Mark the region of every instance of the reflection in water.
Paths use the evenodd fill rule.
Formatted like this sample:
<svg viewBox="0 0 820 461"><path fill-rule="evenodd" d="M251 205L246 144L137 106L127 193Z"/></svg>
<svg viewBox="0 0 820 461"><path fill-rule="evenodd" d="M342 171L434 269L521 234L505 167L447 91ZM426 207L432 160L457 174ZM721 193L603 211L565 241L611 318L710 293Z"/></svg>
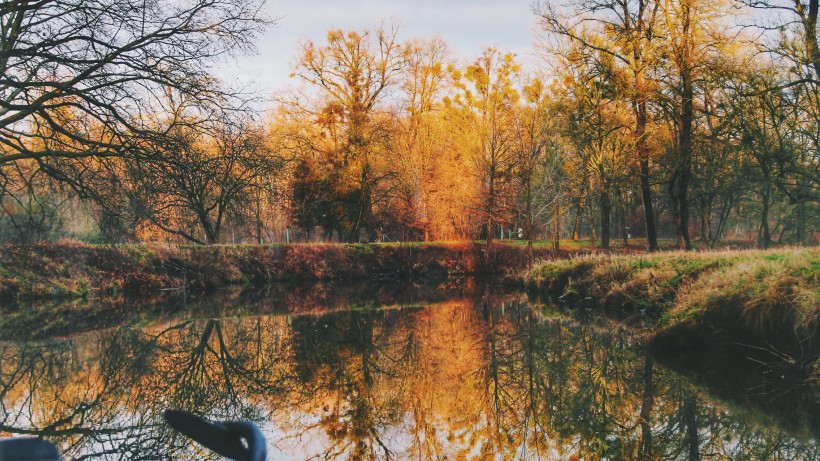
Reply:
<svg viewBox="0 0 820 461"><path fill-rule="evenodd" d="M185 408L218 419L249 419L261 425L269 443L270 459L819 459L818 444L810 435L787 434L742 410L729 408L655 363L631 333L540 314L519 298L489 296L456 299L414 308L364 309L319 313L180 321L150 328L106 330L43 344L0 344L1 435L37 434L55 441L69 459L201 459L213 456L179 437L160 421L165 408Z"/></svg>

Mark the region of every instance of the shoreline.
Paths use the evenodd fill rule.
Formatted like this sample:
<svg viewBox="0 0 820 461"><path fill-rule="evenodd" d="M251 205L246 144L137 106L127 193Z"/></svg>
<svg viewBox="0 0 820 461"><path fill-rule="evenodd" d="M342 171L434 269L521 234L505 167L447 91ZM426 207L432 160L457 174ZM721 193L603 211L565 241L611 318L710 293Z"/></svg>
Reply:
<svg viewBox="0 0 820 461"><path fill-rule="evenodd" d="M649 331L652 347L684 356L708 356L732 344L745 344L757 349L762 360L769 360L793 373L802 373L815 387L820 385L820 248L645 253L622 249L606 253L591 253L589 249L564 251L555 259L550 247L535 247L535 259L543 261L527 271L527 247L520 244L496 244L489 247L479 242L448 243L240 245L232 246L171 246L155 244L112 246L96 246L72 243L26 245L0 245L0 301L12 310L18 303L96 299L108 303L146 299L174 293L205 295L219 290L261 287L280 282L398 281L432 285L453 282L472 276L491 277L503 284L526 289L532 295L557 297L561 300L596 307L610 317Z"/></svg>
<svg viewBox="0 0 820 461"><path fill-rule="evenodd" d="M820 248L813 247L764 250L735 250L695 253L691 252L664 252L631 256L609 255L592 255L546 262L532 269L526 276L526 287L531 294L557 296L560 301L575 300L630 326L647 329L649 346L654 353L691 366L724 358L748 357L777 379L790 379L820 391Z"/></svg>
<svg viewBox="0 0 820 461"><path fill-rule="evenodd" d="M458 243L390 244L325 244L170 246L158 244L103 246L69 243L25 245L0 245L0 301L13 302L40 300L65 300L95 297L141 297L173 290L207 294L221 288L256 286L288 281L405 280L434 283L466 276L490 275L507 279L509 274L519 283L527 264L527 248L521 245L497 244L489 247L479 243ZM534 256L542 260L553 256L549 248L537 248Z"/></svg>

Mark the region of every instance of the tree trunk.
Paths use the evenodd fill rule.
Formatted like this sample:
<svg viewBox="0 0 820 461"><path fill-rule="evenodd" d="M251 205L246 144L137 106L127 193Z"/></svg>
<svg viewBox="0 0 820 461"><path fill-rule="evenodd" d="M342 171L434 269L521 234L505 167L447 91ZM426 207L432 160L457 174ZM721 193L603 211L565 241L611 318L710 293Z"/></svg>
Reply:
<svg viewBox="0 0 820 461"><path fill-rule="evenodd" d="M718 223L718 226L714 234L710 243L710 248L714 248L717 242L720 238L724 230L724 227L727 221L732 209L734 205L734 197L731 195L727 197L723 205Z"/></svg>
<svg viewBox="0 0 820 461"><path fill-rule="evenodd" d="M209 220L208 222L203 222L203 232L204 230L206 244L209 245L217 244L219 241L219 229L215 226L210 224Z"/></svg>
<svg viewBox="0 0 820 461"><path fill-rule="evenodd" d="M686 428L686 441L688 449L688 455L689 461L700 461L699 448L699 439L696 415L697 405L696 397L692 394L688 394L684 397L683 408L683 415Z"/></svg>
<svg viewBox="0 0 820 461"><path fill-rule="evenodd" d="M621 204L620 211L620 228L622 235L622 239L624 248L628 248L629 243L628 240L629 239L627 225L627 204L622 191L619 195Z"/></svg>
<svg viewBox="0 0 820 461"><path fill-rule="evenodd" d="M703 195L700 199L701 223L701 233L700 238L701 242L709 242L711 238L712 200Z"/></svg>
<svg viewBox="0 0 820 461"><path fill-rule="evenodd" d="M680 70L682 101L681 124L680 128L677 191L676 190L677 202L676 206L678 219L676 226L676 231L679 249L691 250L691 243L688 229L689 219L688 189L691 178L692 152L692 131L694 115L693 102L694 92L691 72L690 39L690 21L689 14L691 9L687 6L683 6L684 15L683 22L681 58Z"/></svg>
<svg viewBox="0 0 820 461"><path fill-rule="evenodd" d="M592 206L587 208L588 216L588 221L590 233L590 247L595 249L595 243L596 237L595 228L596 228L592 211Z"/></svg>
<svg viewBox="0 0 820 461"><path fill-rule="evenodd" d="M526 175L525 179L526 185L526 202L525 221L523 224L525 228L528 248L528 269L532 268L534 258L534 254L532 238L533 232L534 222L532 207L532 203L533 199L532 195L532 175Z"/></svg>
<svg viewBox="0 0 820 461"><path fill-rule="evenodd" d="M533 265L534 259L534 255L533 242L531 237L528 237L527 247L528 257L528 269L531 269Z"/></svg>
<svg viewBox="0 0 820 461"><path fill-rule="evenodd" d="M804 244L808 243L807 240L806 222L808 218L806 211L806 202L802 202L797 205L796 213L795 234L795 243L800 244Z"/></svg>
<svg viewBox="0 0 820 461"><path fill-rule="evenodd" d="M758 246L765 249L771 247L771 234L769 224L770 194L766 192L762 195L763 205L761 215L761 220L758 235Z"/></svg>
<svg viewBox="0 0 820 461"><path fill-rule="evenodd" d="M652 195L650 179L649 158L649 149L646 142L647 108L643 90L640 90L635 102L636 124L635 134L636 140L636 150L638 155L639 165L639 174L641 195L644 213L647 244L647 251L658 251L657 232L652 201ZM644 84L639 80L637 84L639 87Z"/></svg>
<svg viewBox="0 0 820 461"><path fill-rule="evenodd" d="M581 219L583 211L581 203L580 204L580 200L576 205L574 225L573 226L572 237L571 237L574 242L580 239L580 233Z"/></svg>
<svg viewBox="0 0 820 461"><path fill-rule="evenodd" d="M557 257L559 253L560 249L560 212L555 214L554 222L553 245L553 251L555 256Z"/></svg>
<svg viewBox="0 0 820 461"><path fill-rule="evenodd" d="M690 16L691 6L687 4L681 3L679 12L680 30L669 20L670 12L666 11L667 23L673 36L671 40L675 53L674 57L680 81L680 113L676 114L677 129L678 127L675 165L673 177L669 185L669 193L672 199L672 209L678 248L684 250L692 249L688 230L689 218L688 189L691 178L692 148L692 130L694 114L693 107L693 97L694 93L692 77L691 46L692 37Z"/></svg>
<svg viewBox="0 0 820 461"><path fill-rule="evenodd" d="M610 234L611 202L608 191L605 190L600 193L601 207L601 243L600 247L604 249L609 249L610 245Z"/></svg>
<svg viewBox="0 0 820 461"><path fill-rule="evenodd" d="M494 208L495 191L494 190L494 172L492 166L489 177L488 194L486 209L487 219L487 236L486 241L487 247L491 245L493 240Z"/></svg>
<svg viewBox="0 0 820 461"><path fill-rule="evenodd" d="M262 235L262 229L261 206L261 199L257 191L256 204L256 240L259 245L264 243Z"/></svg>

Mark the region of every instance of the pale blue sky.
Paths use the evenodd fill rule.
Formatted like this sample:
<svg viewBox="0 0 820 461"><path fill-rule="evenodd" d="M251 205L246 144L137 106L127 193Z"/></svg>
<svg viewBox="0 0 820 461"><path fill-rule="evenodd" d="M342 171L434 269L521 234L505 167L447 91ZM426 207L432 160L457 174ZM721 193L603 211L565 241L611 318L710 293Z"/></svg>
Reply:
<svg viewBox="0 0 820 461"><path fill-rule="evenodd" d="M524 61L531 60L533 36L532 29L535 19L530 8L531 0L417 0L411 1L390 0L268 0L267 10L270 17L281 19L255 42L259 52L255 55L238 57L235 61L215 66L215 73L226 82L247 83L253 81L260 90L268 95L296 81L288 78L300 41L309 38L322 44L327 31L332 28L373 30L382 20L388 22L394 17L401 23L400 38L440 36L447 41L455 55L462 59L473 60L485 46L495 46L502 50L516 52Z"/></svg>

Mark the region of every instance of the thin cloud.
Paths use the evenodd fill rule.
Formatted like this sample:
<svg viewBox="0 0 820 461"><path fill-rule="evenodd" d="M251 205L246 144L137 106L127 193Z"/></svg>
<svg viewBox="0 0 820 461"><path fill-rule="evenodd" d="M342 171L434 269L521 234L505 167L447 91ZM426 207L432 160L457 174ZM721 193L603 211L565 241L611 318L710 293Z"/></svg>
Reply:
<svg viewBox="0 0 820 461"><path fill-rule="evenodd" d="M280 0L269 3L268 8L271 16L279 18L277 24L260 37L257 44L258 54L241 57L215 69L216 73L225 80L242 82L253 81L271 91L285 86L289 83L288 76L292 71L291 64L301 41L309 39L322 43L328 30L337 28L358 30L375 28L381 21L399 21L401 38L439 36L446 40L456 55L463 59L471 59L478 55L483 47L494 46L502 50L524 54L530 52L532 39L531 28L533 20L529 1L478 0L454 0L443 2L436 0L401 1L397 0L316 0L286 1Z"/></svg>

